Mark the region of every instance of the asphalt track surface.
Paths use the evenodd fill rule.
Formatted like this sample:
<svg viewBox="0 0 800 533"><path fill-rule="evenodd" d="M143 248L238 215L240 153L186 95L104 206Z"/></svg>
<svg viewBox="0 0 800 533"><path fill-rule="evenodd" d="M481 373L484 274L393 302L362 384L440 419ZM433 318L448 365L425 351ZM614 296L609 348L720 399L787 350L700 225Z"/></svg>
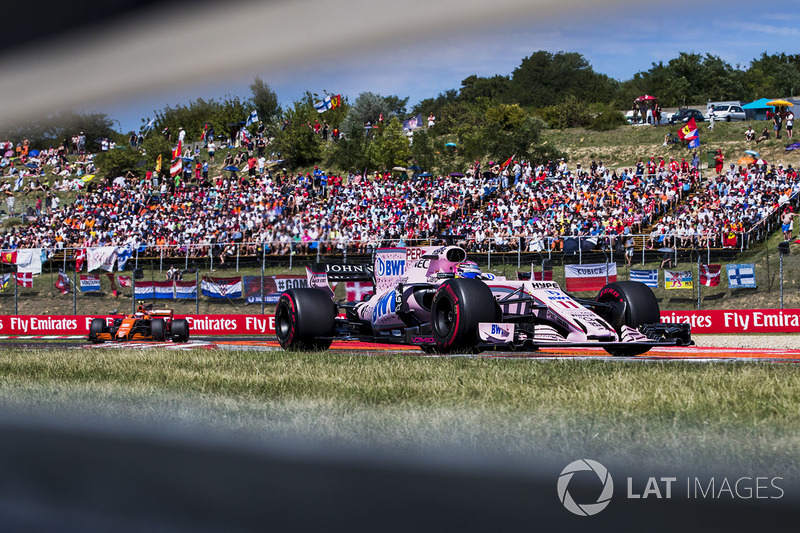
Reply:
<svg viewBox="0 0 800 533"><path fill-rule="evenodd" d="M371 356L380 356L396 354L424 357L481 357L540 360L568 360L651 361L734 362L750 361L767 362L800 363L800 349L768 348L727 348L702 346L702 339L698 339L699 346L654 348L646 354L634 357L612 357L600 348L544 348L536 352L485 352L479 355L426 355L418 347L378 344L355 341L334 342L330 350L356 352ZM0 346L35 349L143 349L156 348L179 349L207 349L273 351L281 349L276 340L262 337L232 337L228 338L194 337L187 343L177 344L169 342L139 342L90 344L80 336L1 336Z"/></svg>

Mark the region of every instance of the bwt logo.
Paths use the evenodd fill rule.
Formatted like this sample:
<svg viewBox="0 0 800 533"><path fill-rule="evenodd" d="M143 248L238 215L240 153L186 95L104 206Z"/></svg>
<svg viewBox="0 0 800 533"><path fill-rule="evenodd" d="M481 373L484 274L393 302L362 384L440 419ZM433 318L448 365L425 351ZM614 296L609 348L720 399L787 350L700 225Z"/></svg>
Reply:
<svg viewBox="0 0 800 533"><path fill-rule="evenodd" d="M405 266L405 259L395 260L385 260L379 259L376 265L378 270L377 275L380 276L399 276L404 274Z"/></svg>
<svg viewBox="0 0 800 533"><path fill-rule="evenodd" d="M601 464L595 461L588 459L581 459L573 462L566 466L559 476L557 487L559 498L566 509L575 514L581 516L592 516L602 511L610 502L614 488L612 477L606 468ZM569 484L574 474L582 471L590 471L595 473L603 484L602 492L594 503L586 503L580 504L574 501L568 490Z"/></svg>

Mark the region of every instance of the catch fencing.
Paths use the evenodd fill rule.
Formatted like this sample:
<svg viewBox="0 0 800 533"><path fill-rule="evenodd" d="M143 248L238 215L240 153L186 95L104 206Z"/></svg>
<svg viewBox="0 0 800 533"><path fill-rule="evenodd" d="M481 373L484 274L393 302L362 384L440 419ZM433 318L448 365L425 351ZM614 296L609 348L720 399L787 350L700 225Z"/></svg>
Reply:
<svg viewBox="0 0 800 533"><path fill-rule="evenodd" d="M409 247L455 244L467 249L468 257L487 271L513 279L526 275L547 276L565 286L568 265L609 265L609 272L616 268L616 280L627 280L638 271L656 271L658 286L653 288L664 309L727 308L732 300L741 302L744 309L756 295L758 308L800 307L800 300L794 297L800 267L794 243L782 244L779 251L777 235L764 244L774 221L746 232L689 236L676 234L641 234L617 237L499 238L478 240L469 236L453 236L413 242L398 240L251 243L235 242L207 245L167 245L143 246L133 252L121 272L115 263L111 272L100 270L75 272L81 249L64 249L45 253L41 273L33 275L29 287L15 283L15 265L0 263L0 280L9 279L0 295L0 314L40 315L99 314L132 310L138 301L146 301L187 314L261 314L271 312L281 290L305 285L305 267L318 263L373 264L375 250L381 247L402 246ZM732 286L726 276L728 264L753 265L753 288ZM340 283L336 290L337 298L361 299L369 289L359 283ZM707 264L720 266L719 282L714 286L700 285L700 274ZM675 272L689 273L693 283L671 288Z"/></svg>

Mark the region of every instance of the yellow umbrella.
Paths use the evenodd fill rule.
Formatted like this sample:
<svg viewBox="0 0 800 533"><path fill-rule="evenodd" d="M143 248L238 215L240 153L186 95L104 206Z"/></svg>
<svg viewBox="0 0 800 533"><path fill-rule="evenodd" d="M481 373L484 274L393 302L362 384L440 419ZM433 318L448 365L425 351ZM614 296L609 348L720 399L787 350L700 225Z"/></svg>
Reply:
<svg viewBox="0 0 800 533"><path fill-rule="evenodd" d="M82 180L80 181L87 182L93 179L95 175L94 174L91 174L87 175L80 179Z"/></svg>
<svg viewBox="0 0 800 533"><path fill-rule="evenodd" d="M785 100L773 100L768 102L767 101L766 105L771 106L781 107L784 106L789 106L790 108L794 104Z"/></svg>
<svg viewBox="0 0 800 533"><path fill-rule="evenodd" d="M743 166L747 166L755 162L753 158L745 156L746 157L741 157L737 162L737 164Z"/></svg>

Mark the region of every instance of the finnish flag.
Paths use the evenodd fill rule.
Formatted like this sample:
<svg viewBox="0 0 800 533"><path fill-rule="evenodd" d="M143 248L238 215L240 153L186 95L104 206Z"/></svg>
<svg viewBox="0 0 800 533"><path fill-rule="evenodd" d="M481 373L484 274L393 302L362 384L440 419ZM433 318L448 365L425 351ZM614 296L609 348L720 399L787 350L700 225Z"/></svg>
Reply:
<svg viewBox="0 0 800 533"><path fill-rule="evenodd" d="M256 110L253 110L248 117L246 123L247 127L259 121L258 115Z"/></svg>

